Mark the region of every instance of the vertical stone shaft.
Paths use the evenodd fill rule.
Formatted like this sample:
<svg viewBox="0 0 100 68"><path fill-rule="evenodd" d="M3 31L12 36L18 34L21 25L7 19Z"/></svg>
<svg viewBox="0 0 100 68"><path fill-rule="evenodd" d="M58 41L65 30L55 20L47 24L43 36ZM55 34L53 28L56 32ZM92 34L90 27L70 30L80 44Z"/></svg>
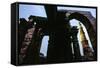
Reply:
<svg viewBox="0 0 100 68"><path fill-rule="evenodd" d="M77 27L73 26L72 29L72 40L74 52L74 60L76 61L80 61L81 59L81 57L79 45L77 35L78 31Z"/></svg>

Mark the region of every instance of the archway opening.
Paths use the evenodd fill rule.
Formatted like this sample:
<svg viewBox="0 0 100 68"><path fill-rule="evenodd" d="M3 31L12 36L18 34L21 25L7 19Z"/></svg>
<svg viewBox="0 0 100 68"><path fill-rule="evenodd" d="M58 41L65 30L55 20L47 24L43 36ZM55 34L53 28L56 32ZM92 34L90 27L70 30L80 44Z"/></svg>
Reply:
<svg viewBox="0 0 100 68"><path fill-rule="evenodd" d="M83 23L76 19L71 19L69 22L71 26L71 29L74 25L75 26L78 28L78 32L77 36L79 47L81 56L84 56L82 43L80 37L80 30L79 32L80 28L79 24L81 24L82 27L86 37L88 41L89 46L92 50L93 52L93 49L89 36L85 26L82 24ZM71 42L72 46L71 44L72 48L72 52L74 53L74 51L73 44Z"/></svg>
<svg viewBox="0 0 100 68"><path fill-rule="evenodd" d="M45 56L43 57L47 57L47 53L48 47L49 36L44 36L42 40L40 51L40 53L41 53Z"/></svg>

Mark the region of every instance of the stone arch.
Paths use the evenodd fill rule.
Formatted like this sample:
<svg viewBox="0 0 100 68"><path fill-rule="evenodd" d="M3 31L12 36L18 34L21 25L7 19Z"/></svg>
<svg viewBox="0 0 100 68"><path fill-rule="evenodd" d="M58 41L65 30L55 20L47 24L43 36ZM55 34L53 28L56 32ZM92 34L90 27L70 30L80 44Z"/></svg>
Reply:
<svg viewBox="0 0 100 68"><path fill-rule="evenodd" d="M81 23L82 21L82 23L86 28L88 34L91 42L92 44L92 46L96 55L97 51L97 45L96 41L97 43L96 36L96 29L95 31L94 26L89 18L85 15L78 12L73 12L75 13L71 13L68 17L68 21L72 20L73 19L79 20ZM95 21L95 23L96 23L96 22Z"/></svg>

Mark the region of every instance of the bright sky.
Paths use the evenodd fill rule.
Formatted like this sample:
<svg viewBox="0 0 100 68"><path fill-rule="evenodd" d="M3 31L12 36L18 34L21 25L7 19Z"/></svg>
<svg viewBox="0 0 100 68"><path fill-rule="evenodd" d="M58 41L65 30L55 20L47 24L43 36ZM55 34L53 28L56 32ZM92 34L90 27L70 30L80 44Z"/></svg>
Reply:
<svg viewBox="0 0 100 68"><path fill-rule="evenodd" d="M44 36L42 40L41 48L40 52L44 54L45 57L47 54L47 50L48 46L49 36Z"/></svg>
<svg viewBox="0 0 100 68"><path fill-rule="evenodd" d="M28 20L28 17L31 15L39 16L43 17L47 17L46 14L44 7L45 6L37 5L30 5L20 4L19 7L19 18L26 18L24 19ZM96 9L88 8L83 8L69 7L57 7L58 10L64 9L65 10L76 10L83 11L87 11L91 12L92 16L96 18ZM40 52L44 54L44 56L46 56L48 44L49 37L48 36L44 36L42 42L42 44ZM78 21L74 19L69 22L71 22L71 26L77 26L78 25ZM80 50L82 55L83 55L82 48L81 44L80 43L79 41L80 46ZM88 39L89 40L88 35L85 28L84 29L86 33L86 35ZM89 44L91 44L90 41L89 42ZM83 27L84 27L84 26L83 25ZM90 46L91 48L91 45Z"/></svg>
<svg viewBox="0 0 100 68"><path fill-rule="evenodd" d="M28 17L31 15L39 16L43 17L47 17L46 14L44 7L45 6L37 5L28 5L20 4L19 7L19 18L26 18L24 19L28 20Z"/></svg>
<svg viewBox="0 0 100 68"><path fill-rule="evenodd" d="M56 9L61 10L74 10L83 11L87 11L91 12L92 16L96 18L96 9L94 8L86 8L74 7L60 7L60 6Z"/></svg>

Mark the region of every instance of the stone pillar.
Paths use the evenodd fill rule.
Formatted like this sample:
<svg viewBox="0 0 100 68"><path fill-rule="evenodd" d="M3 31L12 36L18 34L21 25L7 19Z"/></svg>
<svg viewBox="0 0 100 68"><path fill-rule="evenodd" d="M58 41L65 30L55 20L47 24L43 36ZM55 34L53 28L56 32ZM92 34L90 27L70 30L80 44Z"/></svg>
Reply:
<svg viewBox="0 0 100 68"><path fill-rule="evenodd" d="M71 32L72 38L72 40L74 52L74 61L80 61L81 59L81 57L79 45L77 35L78 31L77 26L73 26L71 31L72 33Z"/></svg>
<svg viewBox="0 0 100 68"><path fill-rule="evenodd" d="M80 29L80 40L82 44L83 48L84 56L84 60L88 61L91 60L95 60L94 53L90 47L87 39L85 35L85 33L82 26L81 27L81 23L79 21Z"/></svg>
<svg viewBox="0 0 100 68"><path fill-rule="evenodd" d="M67 27L69 25L67 23L69 22L65 21L65 13L58 13L57 11L57 7L55 6L47 6L45 7L46 9L48 21L49 36L49 38L48 50L47 55L47 63L58 63L67 62L71 62L72 61L72 57L71 42L69 29L71 28Z"/></svg>
<svg viewBox="0 0 100 68"><path fill-rule="evenodd" d="M27 50L26 58L25 59L24 63L27 64L40 64L40 48L43 35L42 37L41 33L42 33L40 28L35 28L35 30L33 34L32 35L32 39L30 44Z"/></svg>

